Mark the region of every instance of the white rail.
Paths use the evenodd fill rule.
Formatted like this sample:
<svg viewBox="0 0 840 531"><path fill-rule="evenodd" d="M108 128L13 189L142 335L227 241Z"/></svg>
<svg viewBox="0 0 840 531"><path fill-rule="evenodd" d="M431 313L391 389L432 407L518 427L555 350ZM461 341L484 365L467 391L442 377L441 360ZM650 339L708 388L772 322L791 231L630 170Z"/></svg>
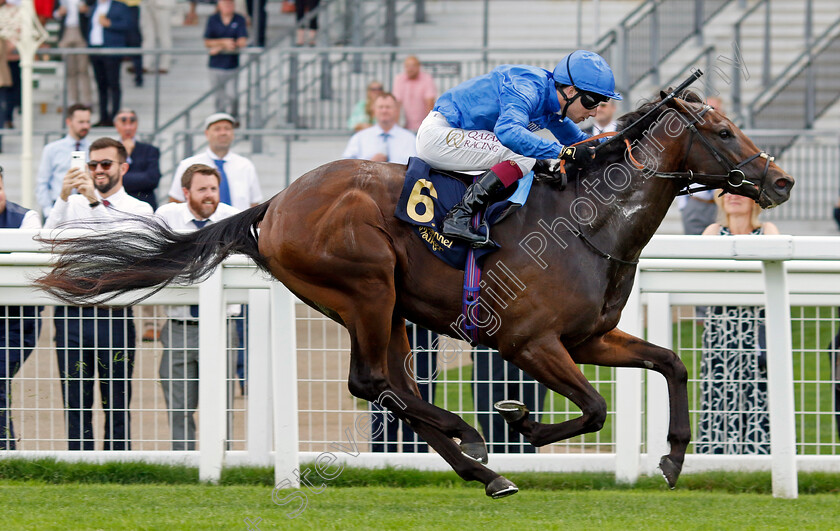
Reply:
<svg viewBox="0 0 840 531"><path fill-rule="evenodd" d="M687 455L685 472L715 469L772 469L774 496L792 498L797 496L796 470L840 470L840 455L796 455L790 305L840 306L840 238L775 236L751 237L658 236L645 249L633 291L619 326L631 333L643 335L656 344L672 345L672 305L766 305L771 437L771 456ZM279 283L271 281L243 257L233 257L199 286L168 287L144 302L150 304L200 304L200 450L192 452L108 452L20 451L0 452L0 457L51 455L71 460L148 459L157 461L198 463L202 480L218 481L223 463L275 463L276 481L295 478L300 458L311 459L319 454L299 451L296 337L293 295ZM620 481L634 482L640 473L654 473L660 456L667 453L667 393L662 377L647 377L646 454L642 454L643 370L621 368L616 375L616 454L581 454L491 455L491 467L526 470L613 470ZM227 303L251 304L247 452L225 450L227 427L224 394L225 363L224 308ZM0 301L5 305L56 303L30 285L32 280L51 258L31 237L38 231L0 230ZM445 470L445 462L435 454L362 454L351 460L356 466L402 465Z"/></svg>

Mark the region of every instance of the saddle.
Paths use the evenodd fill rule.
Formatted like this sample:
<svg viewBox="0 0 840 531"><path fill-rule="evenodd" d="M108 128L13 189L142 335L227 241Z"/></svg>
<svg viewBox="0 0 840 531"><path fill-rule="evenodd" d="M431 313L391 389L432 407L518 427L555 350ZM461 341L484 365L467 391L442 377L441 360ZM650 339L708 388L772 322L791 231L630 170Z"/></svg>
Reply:
<svg viewBox="0 0 840 531"><path fill-rule="evenodd" d="M395 210L395 217L414 226L415 231L434 255L452 267L464 270L469 245L465 242L446 237L438 231L446 214L462 197L468 185L472 183L476 176L461 172L436 170L420 158L413 157L409 159L403 188ZM505 196L487 207L484 213L482 225L478 230L480 234L487 235L487 228L501 222L524 204L528 197L534 176L532 171L509 188ZM476 250L476 259L480 259L499 248L491 247Z"/></svg>

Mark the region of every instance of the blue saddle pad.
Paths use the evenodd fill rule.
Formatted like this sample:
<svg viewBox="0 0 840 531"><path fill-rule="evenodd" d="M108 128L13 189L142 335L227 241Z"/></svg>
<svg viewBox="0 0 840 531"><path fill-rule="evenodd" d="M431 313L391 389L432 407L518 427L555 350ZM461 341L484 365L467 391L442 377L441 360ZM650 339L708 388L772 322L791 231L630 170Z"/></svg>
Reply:
<svg viewBox="0 0 840 531"><path fill-rule="evenodd" d="M435 171L422 159L411 157L408 163L404 184L395 212L396 217L414 226L417 234L434 255L452 267L463 270L467 259L468 244L460 240L449 238L438 232L445 214L462 199L467 186L455 178ZM492 204L486 209L485 220L491 225L499 222L525 203L529 194L533 178L532 171L512 187L516 189L507 198ZM476 260L480 260L497 248L476 249ZM481 227L477 230L484 236L485 229Z"/></svg>

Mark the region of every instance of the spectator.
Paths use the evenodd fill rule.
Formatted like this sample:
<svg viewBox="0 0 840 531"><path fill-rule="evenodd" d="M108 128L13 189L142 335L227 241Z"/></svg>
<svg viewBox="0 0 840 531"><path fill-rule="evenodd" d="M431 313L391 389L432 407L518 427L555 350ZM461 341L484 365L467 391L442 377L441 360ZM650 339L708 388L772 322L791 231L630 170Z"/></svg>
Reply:
<svg viewBox="0 0 840 531"><path fill-rule="evenodd" d="M44 307L28 306L0 306L0 450L15 449L16 439L9 410L11 401L11 387L13 378L35 347L40 327L39 313ZM3 171L0 167L0 229L36 229L41 228L41 222L37 212L27 209L7 200L3 183Z"/></svg>
<svg viewBox="0 0 840 531"><path fill-rule="evenodd" d="M393 88L393 94L401 105L404 112L406 128L416 133L422 122L433 108L438 93L435 84L430 74L421 70L420 61L414 56L408 56L404 62L404 71L395 77Z"/></svg>
<svg viewBox="0 0 840 531"><path fill-rule="evenodd" d="M255 167L251 161L231 151L230 148L234 140L235 119L231 115L223 113L215 113L207 118L204 123L208 147L205 151L183 160L177 167L169 193L170 202L184 202L185 200L181 184L181 178L186 169L193 164L204 164L218 168L221 176L220 191L220 201L243 210L261 203L263 199Z"/></svg>
<svg viewBox="0 0 840 531"><path fill-rule="evenodd" d="M220 186L220 202L230 205L240 210L244 210L262 202L263 198L255 168L251 161L230 151L234 138L235 119L231 115L223 113L215 113L205 120L205 134L209 147L203 152L182 161L177 168L169 194L170 201L183 202L185 198L181 184L181 177L187 168L193 164L205 164L218 169L221 177ZM241 319L235 320L240 344L237 362L237 371L244 395L245 360L247 353L245 348L248 306L244 305Z"/></svg>
<svg viewBox="0 0 840 531"><path fill-rule="evenodd" d="M94 393L94 373L98 371L102 408L105 414L104 450L130 450L130 420L128 408L131 396L131 382L135 352L135 332L132 308L114 308L102 306L76 307L55 307L56 346L68 434L68 450L94 450L92 411ZM45 228L66 227L86 227L91 222L109 222L108 229L112 230L119 225L113 222L129 215L151 216L154 212L148 204L128 195L123 188L122 178L128 169L126 150L121 143L109 138L100 138L90 145L90 172L72 167L65 176L60 196L45 223ZM74 187L79 193L70 194Z"/></svg>
<svg viewBox="0 0 840 531"><path fill-rule="evenodd" d="M484 435L489 453L536 453L536 448L519 433L512 429L499 414L494 414L494 404L499 401L508 399L522 401L537 420L543 410L547 389L544 385L540 384L514 365L504 361L499 352L486 347L480 346L473 350L474 377L473 390L478 421Z"/></svg>
<svg viewBox="0 0 840 531"><path fill-rule="evenodd" d="M18 39L20 28L18 20L18 4L14 2L6 2L6 0L0 0L0 31L7 42L5 50L6 54L5 63L11 73L11 87L4 91L3 113L0 118L5 128L13 128L13 115L15 108L19 107L21 102L20 57L15 47Z"/></svg>
<svg viewBox="0 0 840 531"><path fill-rule="evenodd" d="M215 98L215 111L220 112L227 112L234 116L238 116L238 75L239 59L238 50L247 45L247 34L246 21L242 15L235 13L233 0L217 0L218 11L208 19L204 35L204 43L210 54L209 67L211 86L216 87Z"/></svg>
<svg viewBox="0 0 840 531"><path fill-rule="evenodd" d="M604 133L613 132L617 130L617 123L614 119L616 108L616 103L612 100L600 103L596 110L592 125L581 130L585 133L594 136Z"/></svg>
<svg viewBox="0 0 840 531"><path fill-rule="evenodd" d="M87 40L90 22L89 17L90 8L84 0L58 0L59 5L54 14L55 18L60 22L58 47L63 48L84 48L88 46ZM89 74L89 56L84 54L65 55L64 60L69 101L81 102L88 106L92 105L92 99L91 84Z"/></svg>
<svg viewBox="0 0 840 531"><path fill-rule="evenodd" d="M406 165L410 156L416 156L415 134L395 124L399 117L399 108L393 94L385 93L376 99L374 106L374 115L376 124L353 135L349 141L342 158L364 159L380 162L393 162Z"/></svg>
<svg viewBox="0 0 840 531"><path fill-rule="evenodd" d="M308 14L316 10L319 5L319 0L295 0L297 28L296 41L296 46L305 46L303 45L315 46L318 26L317 15L312 15L309 21L307 31L306 24L303 20Z"/></svg>
<svg viewBox="0 0 840 531"><path fill-rule="evenodd" d="M129 8L123 3L113 0L98 0L91 17L90 30L88 41L89 47L98 50L102 50L106 48L123 47L127 45L126 36L131 27L131 14ZM97 86L99 101L99 120L93 127L113 126L113 118L121 103L120 69L121 55L102 55L92 54L90 58Z"/></svg>
<svg viewBox="0 0 840 531"><path fill-rule="evenodd" d="M685 235L697 235L702 234L706 227L712 224L717 216L718 208L715 202L715 190L706 190L702 191L695 191L690 194L679 196L677 200L678 207L681 213L682 221ZM701 185L693 184L689 186L689 191L694 187L700 187Z"/></svg>
<svg viewBox="0 0 840 531"><path fill-rule="evenodd" d="M175 5L175 0L144 0L140 15L144 50L149 50L157 48L170 49L173 47L171 21ZM144 72L154 72L157 64L159 74L167 74L171 66L171 56L167 54L161 54L158 64L154 55L143 55Z"/></svg>
<svg viewBox="0 0 840 531"><path fill-rule="evenodd" d="M198 352L199 343L198 306L170 307L168 311L169 319L162 332L161 339L164 346L159 372L169 414L173 450L194 450L196 437L194 414L198 404L199 381ZM166 204L157 210L156 216L171 228L177 230L197 230L209 223L214 223L236 214L240 210L220 202L219 190L221 179L218 169L202 164L193 164L186 169L181 178L182 192L187 202ZM231 326L229 338L231 344L236 344L235 331ZM228 315L233 314L229 306Z"/></svg>
<svg viewBox="0 0 840 531"><path fill-rule="evenodd" d="M255 33L256 33L254 44L259 47L265 47L267 20L268 17L266 9L267 0L247 0L247 11L251 21L256 27Z"/></svg>
<svg viewBox="0 0 840 531"><path fill-rule="evenodd" d="M704 324L700 382L701 402L696 452L706 454L768 454L770 450L769 417L767 409L767 375L764 324L764 308L739 306L735 307L709 307ZM780 234L775 225L769 222L761 223L758 219L759 207L750 199L732 194L716 198L723 216L723 223L715 223L706 228L702 235L745 235Z"/></svg>
<svg viewBox="0 0 840 531"><path fill-rule="evenodd" d="M67 110L65 122L69 133L63 138L47 144L43 149L36 184L36 199L45 218L49 215L54 204L61 193L64 177L70 167L72 151L87 151L90 144L87 136L90 129L91 115L91 108L83 104L77 103L70 106Z"/></svg>
<svg viewBox="0 0 840 531"><path fill-rule="evenodd" d="M128 156L127 162L129 166L128 172L123 176L123 186L128 194L149 204L153 209L157 208L156 192L161 176L159 165L160 151L153 145L135 141L138 124L138 118L135 111L131 109L122 109L116 113L115 122L115 127L122 143L126 149Z"/></svg>
<svg viewBox="0 0 840 531"><path fill-rule="evenodd" d="M138 118L135 111L130 109L120 109L115 118L115 127L120 139L127 151L129 168L127 173L123 177L123 186L129 195L149 204L153 209L157 208L156 192L161 176L159 165L160 151L153 145L135 141L138 124ZM142 331L142 341L154 341L158 339L158 327L154 320L157 307L150 305L140 305L138 310Z"/></svg>
<svg viewBox="0 0 840 531"><path fill-rule="evenodd" d="M384 93L384 88L382 83L378 81L373 81L368 84L365 99L360 100L356 103L348 120L348 129L357 132L374 124L373 114L373 105L376 99Z"/></svg>
<svg viewBox="0 0 840 531"><path fill-rule="evenodd" d="M141 0L116 0L123 3L128 7L130 15L129 28L125 33L126 47L133 48L141 48L142 44L142 35L140 29L141 7ZM131 63L127 71L134 75L134 82L136 87L143 87L143 56L139 54L135 54L126 57Z"/></svg>
<svg viewBox="0 0 840 531"><path fill-rule="evenodd" d="M840 331L828 346L829 361L831 369L831 379L833 383L835 416L838 431L840 434ZM840 307L838 311L840 314Z"/></svg>
<svg viewBox="0 0 840 531"><path fill-rule="evenodd" d="M374 412L371 417L371 452L397 452L401 451L405 453L428 453L428 444L419 439L417 435L410 426L389 413L378 404L373 402L369 405ZM435 394L437 371L436 349L431 348L437 344L438 334L407 321L406 326L410 346L413 354L412 361L413 377L423 400L433 403ZM402 428L402 446L399 445L399 433Z"/></svg>
<svg viewBox="0 0 840 531"><path fill-rule="evenodd" d="M8 50L14 45L5 38L0 37L0 118L7 115L6 107L10 104L11 95L13 83L11 71L8 65L7 56L8 58ZM0 129L4 129L4 120L0 119ZM0 154L2 151L2 136L0 136Z"/></svg>
<svg viewBox="0 0 840 531"><path fill-rule="evenodd" d="M192 26L198 24L197 5L197 0L189 0L189 7L188 11L185 15L183 22L184 26Z"/></svg>

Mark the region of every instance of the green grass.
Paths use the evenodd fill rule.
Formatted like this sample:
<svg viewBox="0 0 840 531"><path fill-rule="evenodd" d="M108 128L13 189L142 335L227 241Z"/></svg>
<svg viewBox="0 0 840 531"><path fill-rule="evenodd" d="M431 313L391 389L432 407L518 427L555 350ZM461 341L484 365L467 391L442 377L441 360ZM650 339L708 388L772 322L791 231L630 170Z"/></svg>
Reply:
<svg viewBox="0 0 840 531"><path fill-rule="evenodd" d="M3 529L248 529L246 518L260 529L451 529L459 527L495 529L763 529L767 528L826 529L838 528L837 507L840 500L840 474L799 473L800 499L794 500L772 499L770 473L708 473L683 476L676 491L669 491L660 477L642 477L636 485L617 484L612 474L506 473L522 489L517 495L501 500L487 499L480 484L462 481L452 472L423 472L407 469L363 469L346 467L335 480L323 481L310 474L313 485L327 485L320 494L303 490L295 496L306 497L306 509L293 519L286 517L299 503L277 504L272 501L273 469L266 467L224 468L220 486L201 485L195 468L134 463L114 463L103 465L61 463L51 459L34 460L4 459L0 461L0 498L3 509ZM275 498L283 501L293 491L282 491Z"/></svg>
<svg viewBox="0 0 840 531"><path fill-rule="evenodd" d="M837 526L837 494L806 495L796 500L779 500L765 495L683 491L669 492L602 490L525 491L503 500L489 500L479 486L425 487L404 488L372 487L344 488L329 486L319 494L307 493L306 509L292 520L286 516L297 504L281 506L272 502L270 487L242 486L215 487L199 485L48 485L0 482L0 499L15 501L5 504L3 529L248 529L246 518L262 530L275 529L447 529L605 529L829 529Z"/></svg>

